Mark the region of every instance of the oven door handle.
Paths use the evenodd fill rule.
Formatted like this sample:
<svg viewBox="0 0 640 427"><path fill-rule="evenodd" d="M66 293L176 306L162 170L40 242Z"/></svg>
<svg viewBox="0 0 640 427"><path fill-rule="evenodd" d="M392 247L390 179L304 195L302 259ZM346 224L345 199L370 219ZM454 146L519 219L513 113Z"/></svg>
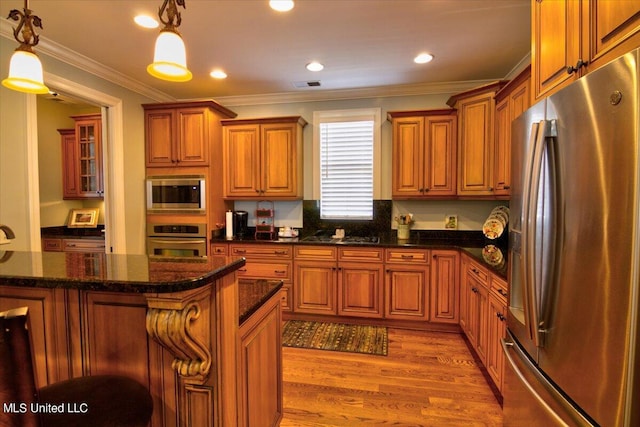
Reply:
<svg viewBox="0 0 640 427"><path fill-rule="evenodd" d="M171 245L178 244L206 244L206 239L194 239L184 240L174 239L164 240L152 238L150 238L150 241L154 243L161 244L167 244Z"/></svg>

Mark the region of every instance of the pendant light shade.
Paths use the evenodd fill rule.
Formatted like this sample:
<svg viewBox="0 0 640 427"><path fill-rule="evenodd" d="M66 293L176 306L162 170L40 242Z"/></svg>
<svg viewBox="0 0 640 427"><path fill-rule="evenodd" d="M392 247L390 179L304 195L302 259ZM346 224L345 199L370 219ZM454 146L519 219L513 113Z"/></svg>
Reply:
<svg viewBox="0 0 640 427"><path fill-rule="evenodd" d="M21 43L11 57L9 68L9 76L2 81L2 85L10 89L23 92L41 94L50 91L44 84L43 79L43 68L38 56L34 53L33 48L39 43L39 37L33 27L42 28L42 22L40 18L32 14L28 6L27 0L25 0L25 5L23 11L15 10L11 10L8 19L19 21L18 25L13 31L14 39Z"/></svg>
<svg viewBox="0 0 640 427"><path fill-rule="evenodd" d="M162 30L156 41L154 55L154 62L147 67L147 71L152 75L157 78L171 81L182 82L191 80L192 74L186 66L186 52L185 45L180 35L172 31L166 31Z"/></svg>
<svg viewBox="0 0 640 427"><path fill-rule="evenodd" d="M12 56L10 61L9 72L9 76L2 81L2 85L10 89L23 92L39 94L48 93L49 89L43 84L43 70L42 65L37 55L31 52L16 50Z"/></svg>
<svg viewBox="0 0 640 427"><path fill-rule="evenodd" d="M161 31L156 41L154 53L154 62L147 67L147 71L153 76L160 79L177 82L185 82L192 79L192 74L187 67L186 62L186 52L185 45L177 29L181 22L181 16L176 6L181 6L185 8L185 0L164 0L158 15L161 21L165 26Z"/></svg>

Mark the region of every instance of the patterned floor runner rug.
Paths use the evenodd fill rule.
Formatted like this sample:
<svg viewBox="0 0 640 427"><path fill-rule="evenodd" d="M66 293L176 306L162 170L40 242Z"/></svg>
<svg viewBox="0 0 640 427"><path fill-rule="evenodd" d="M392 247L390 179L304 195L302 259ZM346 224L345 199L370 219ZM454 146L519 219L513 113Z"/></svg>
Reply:
<svg viewBox="0 0 640 427"><path fill-rule="evenodd" d="M360 353L386 356L388 351L388 336L387 327L359 325L353 325L338 323L314 322L306 321L290 320L285 322L283 330L283 346L291 347Z"/></svg>

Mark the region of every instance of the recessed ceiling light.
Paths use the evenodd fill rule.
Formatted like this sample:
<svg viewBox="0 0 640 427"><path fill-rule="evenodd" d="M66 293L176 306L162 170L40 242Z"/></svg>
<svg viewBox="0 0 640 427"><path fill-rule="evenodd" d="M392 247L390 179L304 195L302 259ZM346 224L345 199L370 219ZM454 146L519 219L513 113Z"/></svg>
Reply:
<svg viewBox="0 0 640 427"><path fill-rule="evenodd" d="M292 10L294 6L294 1L292 0L270 0L269 3L270 7L274 10L281 12L286 12Z"/></svg>
<svg viewBox="0 0 640 427"><path fill-rule="evenodd" d="M148 15L138 15L134 17L134 22L135 20L136 24L142 27L151 29L160 27L159 26L159 24L157 20L152 17Z"/></svg>
<svg viewBox="0 0 640 427"><path fill-rule="evenodd" d="M224 79L228 76L227 75L224 71L220 69L216 69L216 70L211 71L210 76L217 79Z"/></svg>
<svg viewBox="0 0 640 427"><path fill-rule="evenodd" d="M420 54L414 58L414 62L420 64L428 63L429 62L433 60L433 55L426 53L422 53Z"/></svg>
<svg viewBox="0 0 640 427"><path fill-rule="evenodd" d="M321 71L324 67L324 65L316 61L314 61L312 62L307 64L306 67L309 71L318 72L316 71Z"/></svg>

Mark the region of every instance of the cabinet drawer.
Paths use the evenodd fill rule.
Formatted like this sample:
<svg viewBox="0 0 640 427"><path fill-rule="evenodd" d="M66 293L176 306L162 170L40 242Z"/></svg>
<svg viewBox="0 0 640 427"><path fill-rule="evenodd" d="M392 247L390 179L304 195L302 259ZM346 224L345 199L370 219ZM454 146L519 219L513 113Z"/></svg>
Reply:
<svg viewBox="0 0 640 427"><path fill-rule="evenodd" d="M337 248L334 246L324 246L320 245L308 246L300 246L296 245L294 248L294 259L325 260L333 261L337 260Z"/></svg>
<svg viewBox="0 0 640 427"><path fill-rule="evenodd" d="M232 244L230 247L230 254L234 256L242 256L248 258L285 258L290 259L292 255L292 245L284 245L254 244L256 245L248 244L247 245L241 244Z"/></svg>
<svg viewBox="0 0 640 427"><path fill-rule="evenodd" d="M228 251L228 245L226 244L212 244L211 247L211 251L212 255L216 255L221 256L227 255Z"/></svg>
<svg viewBox="0 0 640 427"><path fill-rule="evenodd" d="M490 291L505 305L507 304L508 292L508 287L507 282L500 278L492 274L490 277Z"/></svg>
<svg viewBox="0 0 640 427"><path fill-rule="evenodd" d="M65 239L63 245L64 251L73 252L73 251L90 252L105 252L105 244L104 240L94 240L72 239Z"/></svg>
<svg viewBox="0 0 640 427"><path fill-rule="evenodd" d="M386 262L389 263L402 263L400 264L412 263L429 264L430 259L428 250L414 249L416 250L398 249L386 249Z"/></svg>
<svg viewBox="0 0 640 427"><path fill-rule="evenodd" d="M489 275L487 270L472 260L469 261L467 269L467 274L471 275L477 279L484 287L488 288L489 284Z"/></svg>
<svg viewBox="0 0 640 427"><path fill-rule="evenodd" d="M240 268L238 271L238 278L244 278L271 279L291 280L291 262L273 262L247 261L244 267Z"/></svg>
<svg viewBox="0 0 640 427"><path fill-rule="evenodd" d="M43 238L42 241L43 250L46 251L62 251L62 239L56 238Z"/></svg>
<svg viewBox="0 0 640 427"><path fill-rule="evenodd" d="M383 248L352 248L346 247L344 248L338 248L338 259L341 261L349 261L372 262L383 262Z"/></svg>

